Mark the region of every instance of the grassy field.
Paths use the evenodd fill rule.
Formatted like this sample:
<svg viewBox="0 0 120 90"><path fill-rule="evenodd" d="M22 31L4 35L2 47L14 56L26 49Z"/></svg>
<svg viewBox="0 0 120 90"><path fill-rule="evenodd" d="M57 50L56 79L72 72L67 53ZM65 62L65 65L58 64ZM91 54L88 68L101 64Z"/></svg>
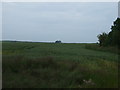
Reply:
<svg viewBox="0 0 120 90"><path fill-rule="evenodd" d="M66 43L47 43L17 42L10 42L4 41L2 44L2 68L3 80L2 82L3 88L114 88L118 87L118 57L119 55L113 52L106 51L102 50L96 50L92 49L90 45L93 45L91 44L86 44Z"/></svg>

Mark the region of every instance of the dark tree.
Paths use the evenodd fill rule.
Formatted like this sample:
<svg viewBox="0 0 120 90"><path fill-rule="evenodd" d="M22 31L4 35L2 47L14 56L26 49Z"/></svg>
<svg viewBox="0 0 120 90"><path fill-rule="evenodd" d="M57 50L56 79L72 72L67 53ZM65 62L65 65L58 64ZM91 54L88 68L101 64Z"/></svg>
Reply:
<svg viewBox="0 0 120 90"><path fill-rule="evenodd" d="M99 40L98 39L100 46L106 46L107 42L107 39L108 35L104 32L101 34L100 34L97 36Z"/></svg>
<svg viewBox="0 0 120 90"><path fill-rule="evenodd" d="M108 34L104 33L98 35L98 37L97 35L100 46L118 46L120 49L120 18L117 18L116 21L113 22L113 26L111 26L111 30Z"/></svg>

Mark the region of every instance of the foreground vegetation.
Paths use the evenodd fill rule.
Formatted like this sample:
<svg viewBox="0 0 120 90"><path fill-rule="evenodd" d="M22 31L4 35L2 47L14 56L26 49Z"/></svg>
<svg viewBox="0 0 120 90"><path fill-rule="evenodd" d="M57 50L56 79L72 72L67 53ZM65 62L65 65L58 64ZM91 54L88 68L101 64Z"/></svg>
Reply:
<svg viewBox="0 0 120 90"><path fill-rule="evenodd" d="M3 74L3 88L113 88L118 87L118 54L111 52L106 52L98 50L93 50L88 48L92 44L78 44L52 43L42 43L22 42L3 42L2 60L3 66L2 64Z"/></svg>

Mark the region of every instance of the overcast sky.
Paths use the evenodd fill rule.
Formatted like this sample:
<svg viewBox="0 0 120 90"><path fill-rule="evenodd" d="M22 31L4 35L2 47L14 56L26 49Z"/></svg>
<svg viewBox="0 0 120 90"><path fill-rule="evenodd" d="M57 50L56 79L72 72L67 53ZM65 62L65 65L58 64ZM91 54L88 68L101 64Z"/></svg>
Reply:
<svg viewBox="0 0 120 90"><path fill-rule="evenodd" d="M27 2L9 3L3 3L2 6L2 39L5 40L15 40L30 41L49 42L53 42L57 40L61 40L63 42L72 43L76 43L85 42L83 43L98 42L97 35L103 32L109 32L112 24L116 19L118 16L118 3L116 2L106 2L101 3L95 2L91 2L67 3L58 2L56 3L47 3L49 2L44 3L40 2L39 3Z"/></svg>

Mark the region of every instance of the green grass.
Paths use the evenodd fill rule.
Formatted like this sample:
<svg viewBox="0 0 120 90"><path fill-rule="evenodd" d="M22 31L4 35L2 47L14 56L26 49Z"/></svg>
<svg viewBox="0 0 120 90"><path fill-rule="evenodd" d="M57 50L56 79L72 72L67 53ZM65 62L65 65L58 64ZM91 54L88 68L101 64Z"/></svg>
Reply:
<svg viewBox="0 0 120 90"><path fill-rule="evenodd" d="M113 46L109 46L103 47L104 46L99 46L99 44L98 44L92 43L94 44L86 44L85 48L86 47L88 49L100 51L107 52L115 53L120 55L120 51L118 47L116 46L117 47Z"/></svg>
<svg viewBox="0 0 120 90"><path fill-rule="evenodd" d="M22 42L5 42L5 40L2 44L2 58L3 84L2 82L3 88L114 88L118 87L118 57L119 55L115 53L101 51L99 50L94 50L86 48L87 47L85 46L90 44L63 43L58 44L56 43L42 43Z"/></svg>

